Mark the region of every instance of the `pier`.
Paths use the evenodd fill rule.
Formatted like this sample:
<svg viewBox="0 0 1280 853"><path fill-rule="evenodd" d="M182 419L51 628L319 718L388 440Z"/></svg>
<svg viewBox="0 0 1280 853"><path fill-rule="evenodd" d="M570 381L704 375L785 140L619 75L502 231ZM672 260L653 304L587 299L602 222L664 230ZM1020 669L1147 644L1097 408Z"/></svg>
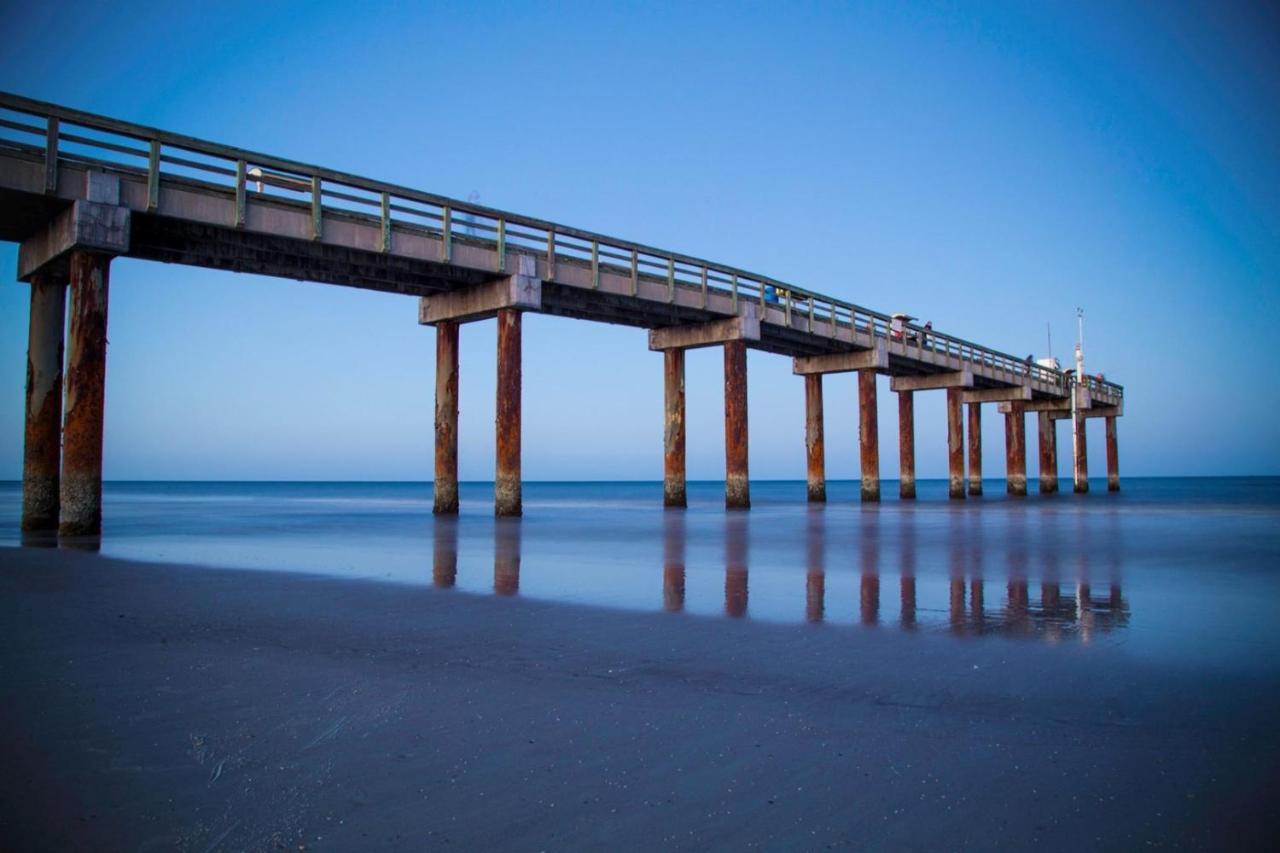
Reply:
<svg viewBox="0 0 1280 853"><path fill-rule="evenodd" d="M18 279L30 283L31 305L24 466L23 529L75 536L100 533L104 399L110 260L127 257L403 294L418 300L418 321L436 334L435 513L457 513L459 334L467 323L493 320L498 326L495 514L521 515L521 320L526 311L644 328L664 383L663 500L668 507L685 506L685 349L718 346L724 353L725 503L731 510L750 507L747 349L788 357L805 387L804 432L808 501L826 500L822 378L828 373L857 372L862 501L881 500L876 376L885 375L898 399L901 499L915 498L914 394L931 390L946 394L946 422L927 434L947 437L950 497L959 500L982 495L980 422L984 403L1005 416L1007 492L1026 495L1025 418L1037 415L1041 494L1058 491L1056 421L1072 421L1073 490L1088 491L1085 418L1106 418L1107 488L1119 489L1116 419L1123 415L1123 387L1103 379L1053 369L933 329L895 325L889 315L741 268L366 178L6 94L0 94L0 239L20 243Z"/></svg>

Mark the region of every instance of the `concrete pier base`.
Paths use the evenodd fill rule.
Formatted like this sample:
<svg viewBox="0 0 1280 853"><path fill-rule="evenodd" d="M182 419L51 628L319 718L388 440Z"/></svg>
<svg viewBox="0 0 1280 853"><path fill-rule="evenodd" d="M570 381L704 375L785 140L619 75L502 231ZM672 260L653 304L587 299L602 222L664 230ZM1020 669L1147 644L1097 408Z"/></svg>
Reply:
<svg viewBox="0 0 1280 853"><path fill-rule="evenodd" d="M916 499L914 424L914 404L912 391L898 391L898 406L900 477L900 499L911 500Z"/></svg>
<svg viewBox="0 0 1280 853"><path fill-rule="evenodd" d="M435 465L433 486L434 498L433 513L439 515L452 515L458 513L458 352L459 330L457 321L442 321L436 325L435 448Z"/></svg>
<svg viewBox="0 0 1280 853"><path fill-rule="evenodd" d="M98 536L101 531L102 462L110 256L76 250L70 256L71 310L60 492L61 509L59 534L63 536Z"/></svg>
<svg viewBox="0 0 1280 853"><path fill-rule="evenodd" d="M1006 488L1008 495L1023 496L1027 495L1025 440L1025 412L1016 402L1009 413L1005 413L1006 473Z"/></svg>
<svg viewBox="0 0 1280 853"><path fill-rule="evenodd" d="M858 371L860 468L861 480L861 500L865 502L880 502L880 480L878 442L878 423L876 373L870 370Z"/></svg>
<svg viewBox="0 0 1280 853"><path fill-rule="evenodd" d="M1056 422L1049 413L1043 411L1038 413L1039 481L1039 493L1044 494L1054 494L1058 492L1057 448L1056 435Z"/></svg>
<svg viewBox="0 0 1280 853"><path fill-rule="evenodd" d="M967 405L968 418L968 494L972 496L979 496L983 495L982 478L982 447L981 424L981 403L972 402Z"/></svg>
<svg viewBox="0 0 1280 853"><path fill-rule="evenodd" d="M1087 470L1087 461L1086 420L1083 410L1078 410L1074 417L1073 430L1073 489L1075 493L1087 493L1089 489Z"/></svg>
<svg viewBox="0 0 1280 853"><path fill-rule="evenodd" d="M809 502L820 503L826 501L824 427L822 374L808 374L804 376L805 388L805 439L807 466L807 494Z"/></svg>
<svg viewBox="0 0 1280 853"><path fill-rule="evenodd" d="M1109 415L1105 420L1106 453L1107 469L1107 483L1108 491L1114 492L1120 490L1118 459L1118 445L1116 429L1117 418Z"/></svg>
<svg viewBox="0 0 1280 853"><path fill-rule="evenodd" d="M724 396L725 416L725 446L726 460L725 491L726 509L745 509L750 507L748 467L747 363L747 353L745 341L734 340L724 343L724 362L725 384Z"/></svg>
<svg viewBox="0 0 1280 853"><path fill-rule="evenodd" d="M521 339L521 312L514 309L502 309L497 314L497 370L495 516L520 516L522 512L521 469L521 396L522 390Z"/></svg>
<svg viewBox="0 0 1280 853"><path fill-rule="evenodd" d="M33 277L31 282L23 472L23 496L21 528L24 532L57 532L59 520L59 493L62 417L62 381L66 300L66 282L46 272Z"/></svg>
<svg viewBox="0 0 1280 853"><path fill-rule="evenodd" d="M948 461L949 483L949 498L954 499L962 499L966 498L965 485L964 432L962 418L961 392L959 388L947 388L946 393Z"/></svg>
<svg viewBox="0 0 1280 853"><path fill-rule="evenodd" d="M682 348L664 349L664 478L663 482L664 506L682 508L687 506L686 467L685 382L685 353Z"/></svg>

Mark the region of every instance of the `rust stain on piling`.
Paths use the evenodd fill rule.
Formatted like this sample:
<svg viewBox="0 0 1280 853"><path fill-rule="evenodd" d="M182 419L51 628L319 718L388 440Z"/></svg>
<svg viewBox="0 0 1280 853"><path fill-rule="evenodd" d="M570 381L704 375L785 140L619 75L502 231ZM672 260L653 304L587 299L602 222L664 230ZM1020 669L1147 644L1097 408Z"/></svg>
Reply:
<svg viewBox="0 0 1280 853"><path fill-rule="evenodd" d="M807 463L807 493L809 502L826 502L824 425L822 374L809 374L804 376L805 388L805 439Z"/></svg>
<svg viewBox="0 0 1280 853"><path fill-rule="evenodd" d="M687 507L686 472L685 380L685 354L683 349L676 348L663 351L664 359L664 505L668 507Z"/></svg>
<svg viewBox="0 0 1280 853"><path fill-rule="evenodd" d="M70 257L71 301L70 340L68 359L66 405L63 434L62 475L60 479L61 515L59 534L66 536L95 536L101 533L102 464L107 327L109 257L75 250Z"/></svg>
<svg viewBox="0 0 1280 853"><path fill-rule="evenodd" d="M859 417L860 469L861 479L861 499L865 502L878 502L880 498L880 481L878 443L878 414L877 407L876 374L870 370L858 371Z"/></svg>
<svg viewBox="0 0 1280 853"><path fill-rule="evenodd" d="M964 453L964 441L960 394L960 389L950 388L946 392L948 461L949 477L949 497L953 499L965 499L964 469L965 464Z"/></svg>
<svg viewBox="0 0 1280 853"><path fill-rule="evenodd" d="M914 400L912 391L899 391L898 397L899 454L900 462L900 499L916 499L915 467L914 418Z"/></svg>
<svg viewBox="0 0 1280 853"><path fill-rule="evenodd" d="M1107 463L1108 491L1119 491L1120 487L1118 461L1118 446L1116 416L1107 416L1105 420L1106 458Z"/></svg>
<svg viewBox="0 0 1280 853"><path fill-rule="evenodd" d="M981 414L981 404L976 402L968 404L968 494L974 496L981 496L983 492L982 485L982 457Z"/></svg>
<svg viewBox="0 0 1280 853"><path fill-rule="evenodd" d="M23 500L21 528L25 532L52 532L57 530L59 519L59 484L62 414L62 376L66 291L65 283L44 272L32 277L30 298L29 339L27 364L23 478Z"/></svg>
<svg viewBox="0 0 1280 853"><path fill-rule="evenodd" d="M724 343L724 363L725 385L724 391L726 474L726 509L744 509L750 507L748 467L747 358L745 341L737 340Z"/></svg>
<svg viewBox="0 0 1280 853"><path fill-rule="evenodd" d="M1044 494L1053 494L1058 492L1057 451L1056 432L1056 423L1047 412L1039 412L1038 417L1039 474L1039 493Z"/></svg>
<svg viewBox="0 0 1280 853"><path fill-rule="evenodd" d="M522 515L521 469L521 313L513 309L503 309L497 313L497 356L495 515L500 516L518 516Z"/></svg>
<svg viewBox="0 0 1280 853"><path fill-rule="evenodd" d="M458 455L458 353L459 331L456 321L442 321L436 325L436 384L435 439L434 514L451 515L458 513Z"/></svg>
<svg viewBox="0 0 1280 853"><path fill-rule="evenodd" d="M1005 414L1006 466L1006 486L1008 495L1023 496L1027 495L1026 476L1025 432L1025 414L1023 408L1017 403L1011 403L1009 412Z"/></svg>

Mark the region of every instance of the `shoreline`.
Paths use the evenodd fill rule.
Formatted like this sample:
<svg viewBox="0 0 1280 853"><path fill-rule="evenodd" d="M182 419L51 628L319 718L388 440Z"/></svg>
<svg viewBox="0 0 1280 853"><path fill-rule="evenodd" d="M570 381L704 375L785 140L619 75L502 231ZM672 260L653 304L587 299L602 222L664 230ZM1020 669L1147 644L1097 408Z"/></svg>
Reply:
<svg viewBox="0 0 1280 853"><path fill-rule="evenodd" d="M1272 674L1205 671L1131 658L1121 648L1025 643L1002 637L967 638L625 611L317 575L137 563L63 550L5 549L0 584L5 781L0 796L0 826L14 849L95 847L193 850L246 848L377 849L452 843L468 848L833 846L880 849L1073 847L1128 849L1138 845L1268 847L1278 829L1270 808L1280 750L1271 716L1280 688Z"/></svg>

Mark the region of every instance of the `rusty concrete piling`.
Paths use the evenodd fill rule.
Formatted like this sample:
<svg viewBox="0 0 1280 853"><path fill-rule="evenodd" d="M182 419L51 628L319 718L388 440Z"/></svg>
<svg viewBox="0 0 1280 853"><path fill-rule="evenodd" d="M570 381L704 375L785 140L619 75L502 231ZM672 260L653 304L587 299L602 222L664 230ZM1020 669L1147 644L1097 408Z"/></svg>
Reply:
<svg viewBox="0 0 1280 853"><path fill-rule="evenodd" d="M1087 470L1087 462L1086 419L1082 408L1074 414L1073 435L1073 489L1075 493L1087 493L1089 489Z"/></svg>
<svg viewBox="0 0 1280 853"><path fill-rule="evenodd" d="M724 363L725 385L724 393L726 470L725 491L726 509L745 509L750 507L748 463L747 362L747 352L745 340L734 340L724 343Z"/></svg>
<svg viewBox="0 0 1280 853"><path fill-rule="evenodd" d="M878 444L878 423L876 373L871 370L859 370L858 375L860 468L861 482L861 500L865 502L880 502L880 478Z"/></svg>
<svg viewBox="0 0 1280 853"><path fill-rule="evenodd" d="M62 416L62 379L66 301L66 282L48 273L42 273L31 278L29 337L27 360L23 480L22 531L36 533L57 531L59 522L59 492Z"/></svg>
<svg viewBox="0 0 1280 853"><path fill-rule="evenodd" d="M434 496L433 512L438 515L452 515L458 513L458 353L459 329L457 321L446 320L436 324L435 465L433 486Z"/></svg>
<svg viewBox="0 0 1280 853"><path fill-rule="evenodd" d="M101 532L102 467L109 277L110 257L76 249L70 256L71 310L60 492L61 511L59 534L63 536L98 536Z"/></svg>
<svg viewBox="0 0 1280 853"><path fill-rule="evenodd" d="M1006 490L1009 495L1022 496L1027 495L1025 440L1025 414L1023 409L1018 403L1013 403L1009 412L1005 413L1006 477Z"/></svg>
<svg viewBox="0 0 1280 853"><path fill-rule="evenodd" d="M1039 480L1039 493L1044 494L1054 494L1058 492L1056 422L1049 412L1038 412Z"/></svg>
<svg viewBox="0 0 1280 853"><path fill-rule="evenodd" d="M900 466L900 499L909 500L916 499L914 423L914 400L912 391L898 391L899 454Z"/></svg>
<svg viewBox="0 0 1280 853"><path fill-rule="evenodd" d="M686 466L685 374L685 351L680 348L664 349L664 507L687 507Z"/></svg>
<svg viewBox="0 0 1280 853"><path fill-rule="evenodd" d="M805 440L807 464L807 494L809 502L820 503L826 501L824 427L822 374L809 374L804 376L805 390Z"/></svg>
<svg viewBox="0 0 1280 853"><path fill-rule="evenodd" d="M1116 428L1116 417L1108 416L1104 418L1105 426L1106 457L1107 467L1107 487L1109 492L1120 491L1118 456L1118 444Z"/></svg>
<svg viewBox="0 0 1280 853"><path fill-rule="evenodd" d="M514 309L503 309L497 312L497 356L495 516L520 516L522 512L521 473L521 313Z"/></svg>
<svg viewBox="0 0 1280 853"><path fill-rule="evenodd" d="M979 496L983 495L982 478L982 447L981 424L981 404L977 402L971 402L967 405L968 415L968 494L972 496Z"/></svg>
<svg viewBox="0 0 1280 853"><path fill-rule="evenodd" d="M953 499L964 499L966 495L964 477L965 473L964 442L962 415L961 388L946 388L949 497Z"/></svg>

